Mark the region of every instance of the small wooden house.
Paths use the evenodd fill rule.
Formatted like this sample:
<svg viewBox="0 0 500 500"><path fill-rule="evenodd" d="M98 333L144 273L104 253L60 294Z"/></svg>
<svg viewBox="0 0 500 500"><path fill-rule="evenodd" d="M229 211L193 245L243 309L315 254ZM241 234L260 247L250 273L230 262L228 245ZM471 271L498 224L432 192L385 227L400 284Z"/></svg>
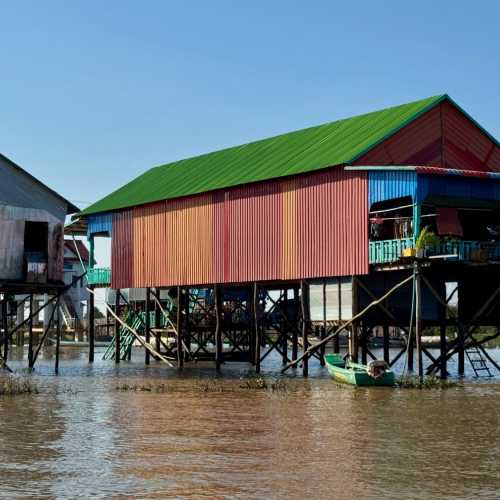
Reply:
<svg viewBox="0 0 500 500"><path fill-rule="evenodd" d="M79 211L77 207L23 169L5 156L0 155L0 289L27 284L40 286L63 283L64 238L63 231L66 215Z"/></svg>

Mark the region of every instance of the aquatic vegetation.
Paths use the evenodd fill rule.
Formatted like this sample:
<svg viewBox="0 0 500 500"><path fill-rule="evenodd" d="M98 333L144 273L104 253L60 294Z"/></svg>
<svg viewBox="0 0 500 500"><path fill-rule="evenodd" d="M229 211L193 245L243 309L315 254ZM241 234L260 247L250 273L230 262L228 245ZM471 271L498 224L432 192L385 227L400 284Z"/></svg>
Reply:
<svg viewBox="0 0 500 500"><path fill-rule="evenodd" d="M284 379L270 379L262 377L252 377L247 379L242 379L242 382L239 387L242 389L255 390L268 390L272 392L276 392L279 391L283 392L288 391L289 387L288 382Z"/></svg>
<svg viewBox="0 0 500 500"><path fill-rule="evenodd" d="M452 380L443 380L435 376L426 376L421 380L418 376L412 375L403 375L398 377L396 381L396 386L400 388L432 389L444 389L453 388L461 386L459 382Z"/></svg>
<svg viewBox="0 0 500 500"><path fill-rule="evenodd" d="M14 396L24 394L38 394L39 392L37 385L30 379L28 378L8 375L0 377L0 396Z"/></svg>
<svg viewBox="0 0 500 500"><path fill-rule="evenodd" d="M115 387L115 391L119 391L128 392L126 391L135 392L150 392L159 393L172 392L172 387L165 384L151 385L152 384L144 385L130 385L126 383Z"/></svg>

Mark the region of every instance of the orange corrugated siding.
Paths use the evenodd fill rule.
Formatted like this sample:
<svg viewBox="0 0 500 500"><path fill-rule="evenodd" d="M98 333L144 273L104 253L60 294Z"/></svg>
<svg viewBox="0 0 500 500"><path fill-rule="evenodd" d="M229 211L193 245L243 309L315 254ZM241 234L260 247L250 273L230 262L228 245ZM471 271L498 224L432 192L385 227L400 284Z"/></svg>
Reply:
<svg viewBox="0 0 500 500"><path fill-rule="evenodd" d="M113 230L113 287L195 285L217 283L240 283L252 281L282 280L368 273L367 181L365 172L347 172L340 169L331 170L281 181L251 185L213 193L156 203L134 209L132 222L128 217L116 216L117 230Z"/></svg>

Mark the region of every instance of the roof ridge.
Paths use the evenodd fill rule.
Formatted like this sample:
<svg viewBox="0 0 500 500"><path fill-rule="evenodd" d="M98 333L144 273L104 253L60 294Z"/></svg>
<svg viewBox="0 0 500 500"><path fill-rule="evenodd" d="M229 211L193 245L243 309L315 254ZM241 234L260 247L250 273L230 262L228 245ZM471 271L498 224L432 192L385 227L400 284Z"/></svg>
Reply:
<svg viewBox="0 0 500 500"><path fill-rule="evenodd" d="M152 170L179 164L188 160L205 157L214 154L246 147L266 141L270 141L274 139L278 139L291 134L308 131L341 123L357 119L407 106L414 105L427 100L437 100L430 105L433 106L444 99L450 97L446 94L438 94L406 103L394 105L364 113L362 113L315 125L308 126L303 128L291 130L268 137L258 139L231 146L224 147L220 149L216 149L204 153L196 154L193 156L189 156L166 163L154 166L144 172L145 173Z"/></svg>

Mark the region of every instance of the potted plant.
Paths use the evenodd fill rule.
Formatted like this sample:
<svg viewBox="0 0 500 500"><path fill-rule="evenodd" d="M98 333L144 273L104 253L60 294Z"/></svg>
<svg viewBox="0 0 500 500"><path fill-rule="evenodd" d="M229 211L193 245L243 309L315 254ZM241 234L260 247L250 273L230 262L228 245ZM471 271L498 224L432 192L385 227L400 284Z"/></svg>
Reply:
<svg viewBox="0 0 500 500"><path fill-rule="evenodd" d="M413 248L409 248L403 249L403 257L409 257L424 258L425 250L430 247L433 247L439 244L440 240L438 236L434 232L430 230L429 226L425 226L420 232L415 242L415 246Z"/></svg>

